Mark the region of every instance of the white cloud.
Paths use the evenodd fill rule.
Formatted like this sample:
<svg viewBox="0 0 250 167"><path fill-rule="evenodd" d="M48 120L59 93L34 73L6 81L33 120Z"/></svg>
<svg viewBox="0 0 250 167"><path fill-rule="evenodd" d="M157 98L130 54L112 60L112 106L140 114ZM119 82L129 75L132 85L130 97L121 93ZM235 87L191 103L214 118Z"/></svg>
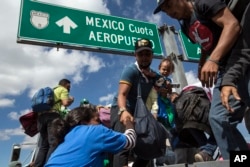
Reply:
<svg viewBox="0 0 250 167"><path fill-rule="evenodd" d="M9 107L14 105L15 99L10 99L4 98L6 99L0 99L0 107Z"/></svg>
<svg viewBox="0 0 250 167"><path fill-rule="evenodd" d="M0 140L9 140L10 139L9 134L8 136L5 132L4 134L4 131L0 131Z"/></svg>
<svg viewBox="0 0 250 167"><path fill-rule="evenodd" d="M193 84L200 82L198 78L197 79L197 74L193 71L189 71L185 73L187 79L188 85Z"/></svg>
<svg viewBox="0 0 250 167"><path fill-rule="evenodd" d="M163 25L162 24L162 15L156 14L158 15L152 15L154 16L150 15L146 16L147 20L152 23L154 23L159 26Z"/></svg>
<svg viewBox="0 0 250 167"><path fill-rule="evenodd" d="M106 0L96 0L92 1L88 0L75 0L71 1L67 0L52 0L54 1L48 0L38 0L41 1L46 2L52 4L59 4L63 6L79 9L83 10L87 10L100 13L109 14L110 14L110 10L107 8L107 4Z"/></svg>
<svg viewBox="0 0 250 167"><path fill-rule="evenodd" d="M29 112L32 112L28 109L24 110L19 111L21 112L14 112L16 111L9 112L7 116L12 120L19 120L19 118L20 116L25 114Z"/></svg>
<svg viewBox="0 0 250 167"><path fill-rule="evenodd" d="M37 142L39 134L38 136L38 134L36 135L32 137L31 137L27 135L25 135L23 142L20 144L22 144L22 148L27 149L34 149L32 148L36 147Z"/></svg>
<svg viewBox="0 0 250 167"><path fill-rule="evenodd" d="M18 119L20 115L16 112L10 112L9 114L8 112L8 117L12 120L18 120Z"/></svg>
<svg viewBox="0 0 250 167"><path fill-rule="evenodd" d="M105 96L100 97L99 100L103 105L104 102L104 105L110 104L112 102L113 98L115 95L115 93L111 94L109 94Z"/></svg>
<svg viewBox="0 0 250 167"><path fill-rule="evenodd" d="M10 129L8 129L0 130L0 140L9 140L11 136L20 136L24 135L23 130L22 132L21 126L20 128Z"/></svg>
<svg viewBox="0 0 250 167"><path fill-rule="evenodd" d="M1 73L0 74L1 85L0 94L1 99L0 102L0 107L14 106L15 101L7 96L9 95L14 96L18 96L28 89L30 91L29 96L31 97L37 88L47 85L53 86L58 83L59 79L64 78L64 76L72 76L74 84L75 83L81 82L84 76L82 74L84 70L88 73L98 72L101 68L105 67L103 60L88 52L73 51L69 52L65 49L59 49L59 51L55 48L50 48L21 44L16 44L16 38L20 5L20 1L8 0L10 1L3 1L0 7L1 12L5 14L0 16L1 23L4 23L0 32L0 63L1 61L0 69ZM106 5L106 0L100 0L91 1L85 0L76 0L72 1L64 0L54 0L53 3L58 3L75 8L93 11L101 13L109 14L110 12ZM42 0L45 2L53 2L49 0Z"/></svg>

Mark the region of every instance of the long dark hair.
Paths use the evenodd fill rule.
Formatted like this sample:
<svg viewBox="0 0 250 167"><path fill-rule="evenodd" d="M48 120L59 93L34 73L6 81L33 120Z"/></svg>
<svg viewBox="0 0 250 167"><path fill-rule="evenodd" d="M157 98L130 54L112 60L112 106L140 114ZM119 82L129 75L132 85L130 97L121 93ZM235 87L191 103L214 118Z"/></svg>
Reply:
<svg viewBox="0 0 250 167"><path fill-rule="evenodd" d="M65 119L61 118L56 118L58 119L53 120L52 125L52 132L55 138L55 143L54 141L53 145L56 146L63 142L64 140L65 135L73 128L78 125L82 125L88 123L94 117L96 112L98 112L95 106L91 105L87 107L77 107L73 109L66 115Z"/></svg>

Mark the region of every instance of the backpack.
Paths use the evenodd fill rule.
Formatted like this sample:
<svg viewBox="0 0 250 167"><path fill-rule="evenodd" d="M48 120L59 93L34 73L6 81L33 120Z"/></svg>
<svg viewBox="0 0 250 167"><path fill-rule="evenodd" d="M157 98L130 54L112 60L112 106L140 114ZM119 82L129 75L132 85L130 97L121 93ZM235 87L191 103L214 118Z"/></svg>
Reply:
<svg viewBox="0 0 250 167"><path fill-rule="evenodd" d="M169 134L169 133L162 124L158 122L148 110L141 96L141 86L139 81L138 86L138 93L136 105L134 114L135 126L135 131L137 135L136 145L135 146L133 150L138 157L145 160L150 160L164 155L166 150L166 139L168 138Z"/></svg>
<svg viewBox="0 0 250 167"><path fill-rule="evenodd" d="M37 91L33 96L31 102L32 100L32 110L35 112L40 112L49 110L53 107L54 103L54 93L53 89L49 87L44 87L46 88L42 88Z"/></svg>
<svg viewBox="0 0 250 167"><path fill-rule="evenodd" d="M176 114L175 123L177 132L179 133L188 125L193 123L194 127L196 127L209 133L211 133L211 130L208 118L211 103L204 89L196 86L190 86L192 87L188 87L188 89L184 89L180 94L173 102L175 106Z"/></svg>

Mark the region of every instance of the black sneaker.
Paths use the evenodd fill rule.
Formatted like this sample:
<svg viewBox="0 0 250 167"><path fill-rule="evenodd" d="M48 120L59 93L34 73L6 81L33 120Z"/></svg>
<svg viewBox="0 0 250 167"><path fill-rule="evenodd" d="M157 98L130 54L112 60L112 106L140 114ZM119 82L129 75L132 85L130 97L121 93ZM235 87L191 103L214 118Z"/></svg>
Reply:
<svg viewBox="0 0 250 167"><path fill-rule="evenodd" d="M213 157L207 153L203 151L198 152L200 153L195 154L195 161L198 162L210 161L214 161Z"/></svg>

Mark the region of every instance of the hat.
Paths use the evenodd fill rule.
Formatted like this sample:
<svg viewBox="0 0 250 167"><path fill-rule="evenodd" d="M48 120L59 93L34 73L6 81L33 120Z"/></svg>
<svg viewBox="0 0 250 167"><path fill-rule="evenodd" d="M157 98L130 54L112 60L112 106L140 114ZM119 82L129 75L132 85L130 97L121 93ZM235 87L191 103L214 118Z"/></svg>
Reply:
<svg viewBox="0 0 250 167"><path fill-rule="evenodd" d="M150 40L146 39L140 39L136 41L135 44L135 52L139 52L143 50L148 50L153 51L152 46L152 44Z"/></svg>
<svg viewBox="0 0 250 167"><path fill-rule="evenodd" d="M153 14L155 14L161 11L161 5L166 1L164 0L157 0L157 2L158 4L156 9L155 9Z"/></svg>
<svg viewBox="0 0 250 167"><path fill-rule="evenodd" d="M89 101L85 98L83 98L80 102L80 106L89 105Z"/></svg>

